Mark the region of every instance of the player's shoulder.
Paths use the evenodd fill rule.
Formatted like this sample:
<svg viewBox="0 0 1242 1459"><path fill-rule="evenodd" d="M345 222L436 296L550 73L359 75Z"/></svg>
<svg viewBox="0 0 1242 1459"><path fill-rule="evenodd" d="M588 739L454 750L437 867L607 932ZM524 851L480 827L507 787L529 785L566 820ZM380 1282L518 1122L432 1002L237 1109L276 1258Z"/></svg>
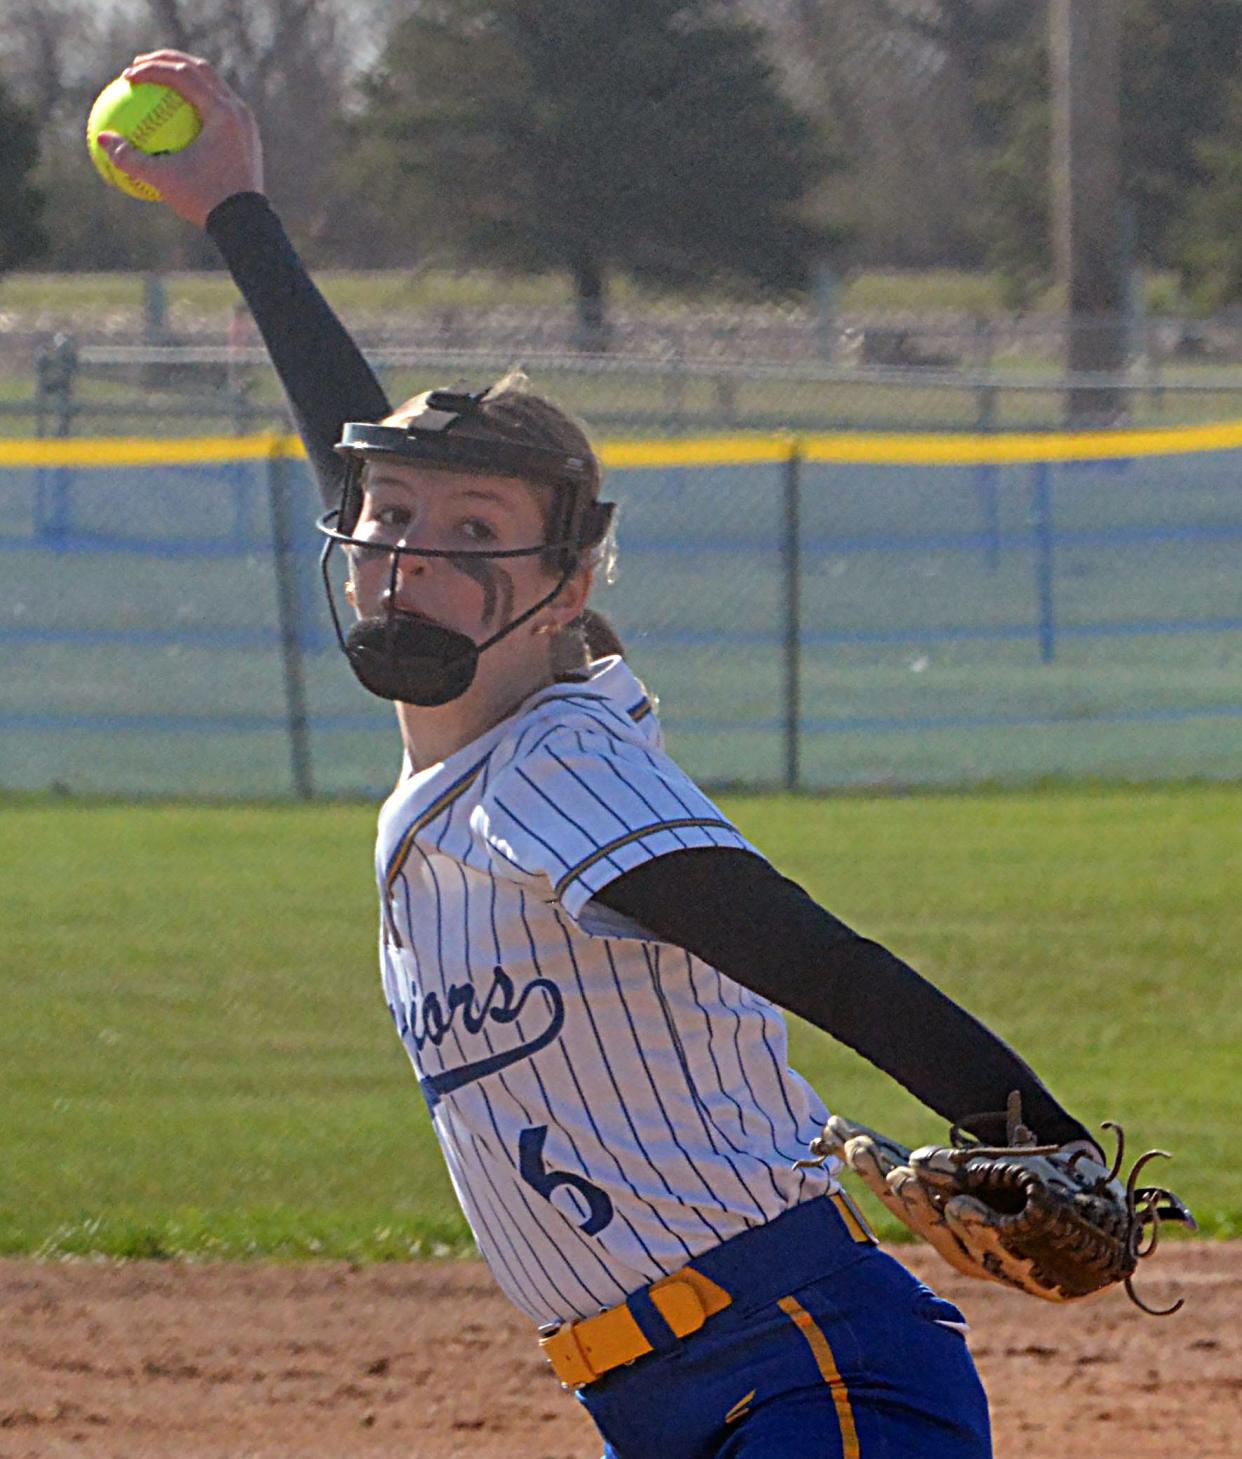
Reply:
<svg viewBox="0 0 1242 1459"><path fill-rule="evenodd" d="M662 755L661 736L653 702L647 691L619 657L597 661L583 679L559 682L539 692L516 714L490 755L490 777L502 776L506 770L572 747L580 754L606 754L625 746L643 753Z"/></svg>
<svg viewBox="0 0 1242 1459"><path fill-rule="evenodd" d="M476 837L485 843L495 871L505 877L544 877L571 918L580 915L582 901L610 879L644 860L697 846L745 845L726 816L662 748L650 703L635 677L618 661L598 669L584 683L554 685L514 720L504 747L498 745L470 825Z"/></svg>

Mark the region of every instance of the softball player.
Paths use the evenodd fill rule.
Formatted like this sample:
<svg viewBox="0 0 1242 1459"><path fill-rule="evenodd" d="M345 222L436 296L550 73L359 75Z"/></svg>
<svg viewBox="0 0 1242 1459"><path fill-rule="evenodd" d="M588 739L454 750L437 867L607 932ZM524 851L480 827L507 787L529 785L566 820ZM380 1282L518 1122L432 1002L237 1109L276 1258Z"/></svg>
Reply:
<svg viewBox="0 0 1242 1459"><path fill-rule="evenodd" d="M797 1164L827 1115L817 1095L788 1065L782 1008L795 1011L854 1048L951 1121L1004 1107L1009 1090L1020 1090L1026 1119L1044 1140L1090 1139L1015 1053L893 955L851 931L778 873L665 754L653 703L586 606L593 574L608 548L611 507L600 499L600 466L579 427L512 375L486 391L432 391L392 410L364 360L301 267L264 195L258 137L247 109L200 59L156 51L126 74L181 89L204 119L200 140L178 156L143 158L115 138L101 138L117 165L157 185L177 213L208 228L251 307L294 408L326 501L324 575L341 646L363 685L394 702L406 756L402 776L380 812L376 857L383 989L480 1251L506 1294L532 1321L554 1370L587 1407L616 1459L782 1456L986 1456L990 1451L986 1402L965 1343L963 1315L882 1253L836 1181L836 1163ZM345 564L344 604L335 602L336 558Z"/></svg>

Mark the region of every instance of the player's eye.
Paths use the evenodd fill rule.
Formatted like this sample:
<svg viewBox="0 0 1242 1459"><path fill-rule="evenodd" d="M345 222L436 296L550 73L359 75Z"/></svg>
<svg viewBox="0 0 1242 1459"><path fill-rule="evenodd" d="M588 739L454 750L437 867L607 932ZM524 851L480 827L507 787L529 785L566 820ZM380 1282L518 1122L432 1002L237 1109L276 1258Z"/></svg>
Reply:
<svg viewBox="0 0 1242 1459"><path fill-rule="evenodd" d="M490 524L481 519L471 518L462 523L462 530L464 535L477 542L489 543L497 540L498 534Z"/></svg>
<svg viewBox="0 0 1242 1459"><path fill-rule="evenodd" d="M410 517L409 511L406 507L395 505L380 505L371 509L370 520L384 527L397 528L403 527L408 524Z"/></svg>

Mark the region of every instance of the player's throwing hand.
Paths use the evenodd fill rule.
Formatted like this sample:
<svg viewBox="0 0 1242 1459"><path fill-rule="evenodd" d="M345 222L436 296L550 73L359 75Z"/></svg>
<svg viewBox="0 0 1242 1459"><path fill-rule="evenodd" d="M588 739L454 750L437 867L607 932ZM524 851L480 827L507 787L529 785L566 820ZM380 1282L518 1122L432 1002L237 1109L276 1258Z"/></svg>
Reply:
<svg viewBox="0 0 1242 1459"><path fill-rule="evenodd" d="M172 87L197 110L203 129L194 143L179 152L161 155L142 152L115 132L100 132L99 143L113 165L137 180L154 186L175 213L201 227L216 204L238 193L263 191L263 163L259 131L249 106L218 76L207 61L176 50L162 49L136 56L122 76L135 85L146 83Z"/></svg>

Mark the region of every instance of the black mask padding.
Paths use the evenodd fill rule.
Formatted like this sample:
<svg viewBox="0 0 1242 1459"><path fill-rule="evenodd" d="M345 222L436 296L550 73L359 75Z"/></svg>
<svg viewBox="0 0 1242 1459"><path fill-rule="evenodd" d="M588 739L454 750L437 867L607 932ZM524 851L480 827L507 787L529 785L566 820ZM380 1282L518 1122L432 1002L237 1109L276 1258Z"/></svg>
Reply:
<svg viewBox="0 0 1242 1459"><path fill-rule="evenodd" d="M477 670L478 646L466 635L406 614L395 613L389 616L362 618L349 629L344 648L354 672L364 687L377 696L422 707L437 707L460 697L470 686Z"/></svg>

